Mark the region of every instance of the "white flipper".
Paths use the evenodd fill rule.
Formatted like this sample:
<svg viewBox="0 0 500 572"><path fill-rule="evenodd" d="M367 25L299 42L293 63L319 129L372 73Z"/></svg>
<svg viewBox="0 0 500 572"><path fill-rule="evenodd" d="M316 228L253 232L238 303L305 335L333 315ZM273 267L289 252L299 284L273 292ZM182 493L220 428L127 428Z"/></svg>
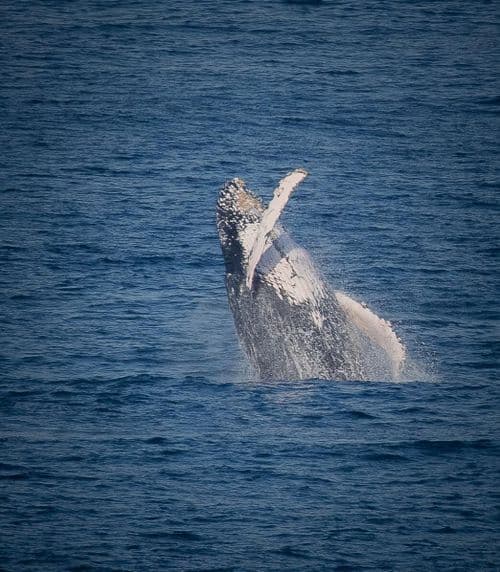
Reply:
<svg viewBox="0 0 500 572"><path fill-rule="evenodd" d="M341 292L335 292L336 299L341 307L354 324L366 335L374 342L386 351L391 360L393 368L393 374L396 378L400 373L402 365L405 359L405 348L392 329L390 323L380 318L370 310Z"/></svg>
<svg viewBox="0 0 500 572"><path fill-rule="evenodd" d="M255 239L250 250L246 278L246 286L251 289L255 270L266 248L266 242L275 224L288 201L291 194L295 188L308 174L304 169L296 169L281 180L278 186L274 191L274 195L263 215L257 231Z"/></svg>

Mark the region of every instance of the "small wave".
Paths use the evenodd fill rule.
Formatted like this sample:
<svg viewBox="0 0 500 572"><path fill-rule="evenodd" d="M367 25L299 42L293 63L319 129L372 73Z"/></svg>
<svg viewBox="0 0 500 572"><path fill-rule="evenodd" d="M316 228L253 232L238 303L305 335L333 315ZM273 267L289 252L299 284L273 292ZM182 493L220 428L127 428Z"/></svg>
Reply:
<svg viewBox="0 0 500 572"><path fill-rule="evenodd" d="M195 542L203 540L203 537L193 532L189 531L179 530L174 531L156 531L140 533L140 537L141 536L145 538L156 539L167 538L184 541Z"/></svg>
<svg viewBox="0 0 500 572"><path fill-rule="evenodd" d="M366 419L370 420L375 419L378 417L376 416L360 410L349 410L345 412L350 416L355 419Z"/></svg>
<svg viewBox="0 0 500 572"><path fill-rule="evenodd" d="M421 406L408 406L410 407L402 408L399 410L401 414L424 413L428 413L429 412L428 408Z"/></svg>
<svg viewBox="0 0 500 572"><path fill-rule="evenodd" d="M459 531L457 529L449 526L444 526L442 527L441 527L432 531L433 533L440 534L455 534Z"/></svg>
<svg viewBox="0 0 500 572"><path fill-rule="evenodd" d="M305 414L300 416L301 419L307 421L319 421L323 419L324 417L323 415L315 413L308 413L310 414Z"/></svg>
<svg viewBox="0 0 500 572"><path fill-rule="evenodd" d="M0 471L19 471L24 469L25 468L19 465L15 465L7 463L4 463L0 462Z"/></svg>
<svg viewBox="0 0 500 572"><path fill-rule="evenodd" d="M152 458L150 456L150 460L152 460L163 461L165 457L176 456L185 454L187 451L186 449L170 448L166 448L159 451L160 457Z"/></svg>
<svg viewBox="0 0 500 572"><path fill-rule="evenodd" d="M369 453L361 457L366 460L374 461L378 462L379 461L404 462L409 461L408 457L400 454L391 453L385 452L378 453Z"/></svg>
<svg viewBox="0 0 500 572"><path fill-rule="evenodd" d="M324 75L333 77L338 76L355 76L360 75L360 72L350 69L333 69L331 70L320 70L315 72L316 75Z"/></svg>
<svg viewBox="0 0 500 572"><path fill-rule="evenodd" d="M499 106L500 104L500 96L493 96L491 97L487 97L479 98L477 101L478 104L488 106Z"/></svg>
<svg viewBox="0 0 500 572"><path fill-rule="evenodd" d="M10 480L15 481L22 480L26 480L29 478L28 474L24 473L14 473L12 474L0 475L0 480Z"/></svg>
<svg viewBox="0 0 500 572"><path fill-rule="evenodd" d="M144 442L148 444L159 445L166 445L168 440L164 437L160 436L156 436L147 439L146 438Z"/></svg>
<svg viewBox="0 0 500 572"><path fill-rule="evenodd" d="M433 453L449 453L456 452L467 449L480 450L495 448L495 444L489 439L481 439L469 441L461 440L430 440L422 439L409 444L419 449Z"/></svg>
<svg viewBox="0 0 500 572"><path fill-rule="evenodd" d="M201 385L205 386L208 382L207 378L204 376L200 376L188 375L184 377L184 381L195 386L197 385Z"/></svg>
<svg viewBox="0 0 500 572"><path fill-rule="evenodd" d="M285 546L273 551L274 553L290 557L301 559L310 559L310 555L294 547L289 545L285 545Z"/></svg>

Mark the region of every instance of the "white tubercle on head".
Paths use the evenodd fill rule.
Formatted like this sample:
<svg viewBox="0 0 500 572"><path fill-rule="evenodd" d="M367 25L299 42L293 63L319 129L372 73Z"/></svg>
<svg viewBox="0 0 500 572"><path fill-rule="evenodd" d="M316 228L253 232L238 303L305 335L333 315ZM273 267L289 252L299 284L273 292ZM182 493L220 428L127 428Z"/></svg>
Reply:
<svg viewBox="0 0 500 572"><path fill-rule="evenodd" d="M249 254L246 278L246 286L251 289L255 270L265 250L267 240L275 224L288 201L291 194L298 184L307 176L307 172L303 169L296 169L281 180L277 188L275 189L273 198L269 204L263 215L252 246Z"/></svg>
<svg viewBox="0 0 500 572"><path fill-rule="evenodd" d="M341 307L353 323L368 337L386 351L392 363L394 377L398 377L406 355L405 348L392 329L390 323L379 317L370 310L341 292L335 292L336 299Z"/></svg>

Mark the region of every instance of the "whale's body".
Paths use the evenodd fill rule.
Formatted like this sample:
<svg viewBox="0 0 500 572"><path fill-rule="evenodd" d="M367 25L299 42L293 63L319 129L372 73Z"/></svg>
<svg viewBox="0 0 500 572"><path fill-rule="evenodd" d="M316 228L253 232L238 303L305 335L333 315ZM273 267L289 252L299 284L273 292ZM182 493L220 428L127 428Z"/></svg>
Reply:
<svg viewBox="0 0 500 572"><path fill-rule="evenodd" d="M405 350L392 331L389 324L344 294L333 290L322 277L306 250L297 245L277 220L293 189L306 176L304 171L298 169L283 179L267 209L239 178L225 184L220 193L217 208L217 223L226 269L226 284L229 302L238 335L245 352L259 377L265 379L306 379L313 378L347 380L362 380L379 375L398 377Z"/></svg>

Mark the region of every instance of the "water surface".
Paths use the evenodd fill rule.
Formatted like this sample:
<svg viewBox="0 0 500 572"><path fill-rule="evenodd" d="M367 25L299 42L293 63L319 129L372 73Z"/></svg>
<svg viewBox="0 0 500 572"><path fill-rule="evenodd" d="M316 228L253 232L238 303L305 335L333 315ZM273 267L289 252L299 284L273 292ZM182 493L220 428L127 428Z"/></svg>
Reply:
<svg viewBox="0 0 500 572"><path fill-rule="evenodd" d="M0 118L0 259L0 369L0 562L4 570L498 570L498 204L499 41L496 4L443 1L358 3L253 1L127 1L114 5L93 0L2 3ZM408 383L255 382L239 350L224 288L224 270L214 222L217 191L225 180L239 175L266 200L283 174L300 165L312 173L290 202L282 220L296 240L308 248L332 284L355 295L393 322L423 374Z"/></svg>

